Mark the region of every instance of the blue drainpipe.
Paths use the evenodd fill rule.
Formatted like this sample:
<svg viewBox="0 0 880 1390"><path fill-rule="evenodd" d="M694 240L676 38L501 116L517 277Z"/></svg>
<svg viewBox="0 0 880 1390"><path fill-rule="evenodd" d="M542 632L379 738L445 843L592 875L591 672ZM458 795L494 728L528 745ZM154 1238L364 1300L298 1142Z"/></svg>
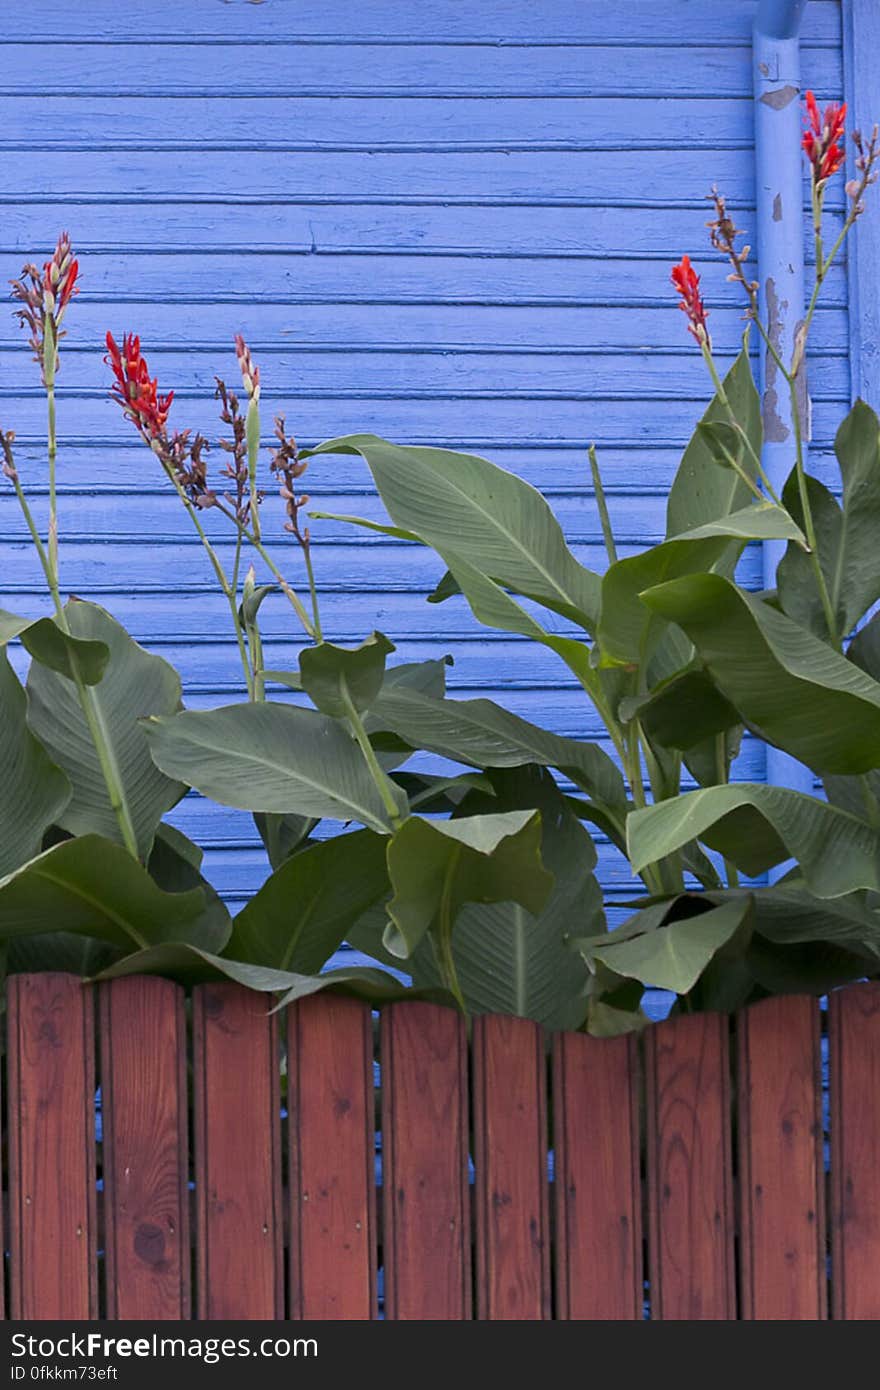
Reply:
<svg viewBox="0 0 880 1390"><path fill-rule="evenodd" d="M762 317L783 361L791 361L796 330L804 315L805 295L803 188L801 126L799 28L806 0L759 0L753 33L753 63L756 169L756 211L759 294ZM761 344L760 377L764 426L763 465L776 490L780 493L795 460L790 394L774 363ZM766 782L808 792L813 791L813 773L783 751L767 747ZM763 544L763 576L765 588L775 588L775 571L785 543L770 541ZM810 410L804 373L800 414L805 442L810 436Z"/></svg>

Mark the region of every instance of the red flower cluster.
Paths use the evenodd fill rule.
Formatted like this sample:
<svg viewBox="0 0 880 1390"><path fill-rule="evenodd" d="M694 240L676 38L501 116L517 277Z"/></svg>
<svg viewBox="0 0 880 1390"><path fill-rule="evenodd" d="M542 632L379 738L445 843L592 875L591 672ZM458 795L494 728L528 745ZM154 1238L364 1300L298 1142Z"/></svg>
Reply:
<svg viewBox="0 0 880 1390"><path fill-rule="evenodd" d="M65 310L71 299L78 291L78 262L73 256L69 234L63 231L59 236L52 259L44 263L42 272L31 262L23 267L20 279L11 281L12 296L24 305L16 314L21 324L29 327L31 333L30 342L35 358L41 365L44 383L46 379L47 366L53 376L57 365L59 340L65 335L60 326ZM47 363L45 350L48 323L51 329L51 338L55 346L54 362Z"/></svg>
<svg viewBox="0 0 880 1390"><path fill-rule="evenodd" d="M689 331L701 345L710 343L707 327L708 312L705 307L700 290L700 277L693 268L688 255L684 255L679 263L672 268L671 280L681 299L678 307L687 315L689 322Z"/></svg>
<svg viewBox="0 0 880 1390"><path fill-rule="evenodd" d="M822 184L839 170L845 159L844 140L844 130L847 104L829 103L821 115L813 91L807 91L805 99L807 111L805 129L802 141L802 147L812 168L813 181L817 185Z"/></svg>
<svg viewBox="0 0 880 1390"><path fill-rule="evenodd" d="M242 376L245 393L249 399L259 400L260 390L260 370L253 362L250 351L242 334L236 334L234 340L236 353Z"/></svg>
<svg viewBox="0 0 880 1390"><path fill-rule="evenodd" d="M159 395L156 378L151 380L146 362L141 354L139 336L132 334L125 334L121 351L109 330L106 336L107 355L104 361L112 368L116 381L109 391L148 442L163 437L170 407L174 395L173 391L163 396Z"/></svg>
<svg viewBox="0 0 880 1390"><path fill-rule="evenodd" d="M56 325L61 321L64 311L72 296L77 293L78 261L73 258L70 238L68 232L62 232L51 260L45 263L43 271L43 303L45 311L54 314Z"/></svg>

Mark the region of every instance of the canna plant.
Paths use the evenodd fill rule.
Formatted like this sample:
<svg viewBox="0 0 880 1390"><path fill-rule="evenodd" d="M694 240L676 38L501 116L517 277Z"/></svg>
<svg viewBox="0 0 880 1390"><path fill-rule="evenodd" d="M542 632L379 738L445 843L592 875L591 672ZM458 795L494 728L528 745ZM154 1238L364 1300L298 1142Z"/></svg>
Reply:
<svg viewBox="0 0 880 1390"><path fill-rule="evenodd" d="M687 255L672 271L673 285L715 390L669 492L665 541L631 558L618 559L595 452L589 453L609 561L604 576L589 571L576 561L548 504L534 488L482 458L438 449L403 447L368 434L328 440L300 457L354 453L364 458L389 515L388 523L336 517L435 550L448 568L431 602L462 596L479 622L548 646L566 664L599 714L616 756L612 763L597 745L579 744L578 760L541 742L541 758L575 784L565 807L603 832L628 858L645 891L629 921L612 933L569 919L577 957L587 964L586 1026L600 1033L639 1025L642 990L651 985L674 990L682 1007L733 1007L779 989L820 988L876 972L880 958L880 618L860 628L880 594L875 538L880 517L880 424L868 404L858 401L836 435L841 497L806 471L800 410L806 347L821 289L878 173L879 137L855 135L857 177L846 185L847 212L829 251L824 240L826 188L843 163L845 108L831 103L822 114L808 92L803 147L810 170L816 281L791 361L783 361L759 312L756 287L723 198L713 190L712 246L730 262L730 278L743 291L746 315L792 399L791 473L780 493L762 468L762 410L752 374L747 330L741 353L723 379L716 364L698 275ZM449 701L432 692L408 690L383 700L377 713L383 738L423 748L468 768L526 759L507 742L513 717L488 701ZM822 779L824 796L731 780L731 768L745 732L792 754ZM754 594L737 582L737 565L749 541L785 541L774 592ZM164 735L153 746L159 765L171 775L192 775L194 754L173 759ZM382 957L381 913L356 926L358 943Z"/></svg>
<svg viewBox="0 0 880 1390"><path fill-rule="evenodd" d="M579 918L602 921L591 843L549 777L517 767L515 774L401 772L413 750L398 739L382 739L381 701L408 690L444 693L444 662L386 666L394 644L377 632L352 651L324 641L300 480L307 466L279 416L269 467L284 506L284 527L301 549L309 592L308 609L265 547L260 520L260 374L242 337L234 340L247 407L217 379L225 459L222 491L209 485L206 437L168 427L174 394L160 392L134 335L106 336L111 396L141 437L179 497L197 531L229 608L247 700L207 715L182 711L180 678L167 663L143 650L105 610L84 600L62 598L55 482L55 382L62 317L78 287L78 266L65 234L42 271L30 265L15 286L48 389L49 539L44 541L16 463L14 432L3 433L4 464L39 560L54 612L37 620L1 613L0 722L0 933L9 969L66 968L105 978L141 970L167 973L186 982L224 976L289 1000L327 987L381 1002L413 992L393 975L377 969L323 971L328 959L370 909L387 904L383 956L391 965L417 953L425 962L416 991L467 1006L450 942L462 915L516 902L514 931L537 936L527 949L506 936L508 917L495 926L497 961L481 1006L534 1012L549 1022L579 1023L584 968L572 970L566 943L568 908L577 904ZM201 850L164 818L192 785L252 811L271 863L269 879L234 920L200 872ZM295 672L265 670L259 608L276 587L298 618L306 644ZM204 522L215 511L234 529L233 561L228 573ZM203 756L188 779L164 771L194 740ZM23 687L4 648L17 638L32 661ZM268 570L272 583L258 584L253 566L241 575L247 553ZM313 834L323 819L349 830L328 839ZM519 738L548 738L524 723ZM223 759L234 761L231 785L225 778ZM285 698L267 701L267 683Z"/></svg>

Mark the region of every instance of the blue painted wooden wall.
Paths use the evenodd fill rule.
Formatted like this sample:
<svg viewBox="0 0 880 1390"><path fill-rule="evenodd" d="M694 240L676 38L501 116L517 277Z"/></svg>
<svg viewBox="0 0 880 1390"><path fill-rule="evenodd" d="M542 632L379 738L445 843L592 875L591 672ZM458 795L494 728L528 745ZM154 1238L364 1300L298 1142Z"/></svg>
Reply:
<svg viewBox="0 0 880 1390"><path fill-rule="evenodd" d="M81 257L83 293L71 313L59 385L63 580L68 589L104 603L146 644L179 665L189 705L217 704L239 696L236 658L204 555L150 456L105 398L104 331L138 331L162 387L176 389L173 424L213 430L213 373L237 381L231 335L244 331L263 370L266 414L281 407L301 442L355 430L481 451L539 484L552 500L577 555L599 568L603 557L584 444L597 440L622 551L660 538L666 488L707 393L705 375L668 286L669 264L688 249L702 264L719 350L733 353L743 324L737 299L706 247L704 193L716 181L748 228L754 210L749 0L539 0L326 0L144 0L36 0L5 12L0 98L0 245L4 279L49 251L59 228L68 227ZM533 646L476 628L460 606L424 604L440 569L425 553L326 524L317 526L315 552L328 635L354 642L377 626L396 639L402 659L452 653L451 687L462 694L488 693L522 714L581 738L597 728L563 668ZM815 467L827 477L832 433L849 397L847 286L844 269L833 273L818 324L812 372ZM177 820L209 848L208 870L233 901L255 889L266 868L248 818L187 797ZM7 317L0 325L0 417L19 437L27 485L44 487L43 404L23 337ZM825 100L842 92L840 5L834 0L810 0L804 31L804 79ZM13 505L2 497L2 601L12 609L37 609L38 578ZM376 512L365 470L352 460L316 464L308 490L322 510ZM296 651L285 604L266 606L269 665L292 665ZM602 856L608 891L628 894L632 886L612 854ZM761 777L759 749L746 745L742 770ZM297 575L297 554L277 538L278 554Z"/></svg>

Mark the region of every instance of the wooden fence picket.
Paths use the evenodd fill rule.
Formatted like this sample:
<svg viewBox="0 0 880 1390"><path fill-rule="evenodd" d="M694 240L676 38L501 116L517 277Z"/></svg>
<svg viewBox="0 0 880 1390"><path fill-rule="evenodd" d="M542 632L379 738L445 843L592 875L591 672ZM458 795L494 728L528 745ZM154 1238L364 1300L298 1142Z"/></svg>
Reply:
<svg viewBox="0 0 880 1390"><path fill-rule="evenodd" d="M382 1073L382 1187L385 1316L397 1320L463 1320L471 1317L470 1226L467 1156L468 1138L467 1040L464 1021L456 1012L428 1003L406 1002L383 1010L380 1053Z"/></svg>
<svg viewBox="0 0 880 1390"><path fill-rule="evenodd" d="M280 1064L277 1015L270 1013L271 997L225 983L198 986L193 995L196 1232L198 1311L199 1320L270 1320L284 1317L283 1233L280 1130Z"/></svg>
<svg viewBox="0 0 880 1390"><path fill-rule="evenodd" d="M164 979L129 977L99 987L99 1047L102 1083L105 1256L107 1316L112 1319L155 1320L185 1319L190 1316L190 1256L188 1170L186 1031L183 989Z"/></svg>
<svg viewBox="0 0 880 1390"><path fill-rule="evenodd" d="M743 1011L739 1018L739 1122L741 1255L741 1318L779 1320L815 1320L827 1317L821 1110L819 1008L816 999L792 996L767 999Z"/></svg>
<svg viewBox="0 0 880 1390"><path fill-rule="evenodd" d="M546 1112L546 1072L543 1031L534 1023L513 1017L485 1016L476 1018L473 1027L476 1234L478 1317L496 1320L538 1320L550 1317L550 1268Z"/></svg>
<svg viewBox="0 0 880 1390"><path fill-rule="evenodd" d="M635 1036L601 1040L574 1033L559 1033L553 1041L553 1074L556 1318L574 1320L641 1320L644 1302L640 1165L638 1047Z"/></svg>
<svg viewBox="0 0 880 1390"><path fill-rule="evenodd" d="M832 993L829 1008L831 1135L831 1209L833 1289L833 1314L836 1319L859 1320L880 1320L880 982L852 986Z"/></svg>
<svg viewBox="0 0 880 1390"><path fill-rule="evenodd" d="M736 1318L732 1152L730 1100L729 1022L726 1016L706 1013L669 1019L646 1033L647 1167L651 1317L666 1320L728 1320Z"/></svg>
<svg viewBox="0 0 880 1390"><path fill-rule="evenodd" d="M880 1320L880 982L849 986L829 998L827 1056L822 1053L819 1000L792 996L767 999L737 1015L686 1014L630 1036L601 1040L573 1032L552 1037L526 1019L485 1015L468 1024L454 1009L408 1001L383 1008L379 1026L381 1163L377 1163L374 1015L366 1003L318 995L273 1015L271 998L228 983L197 986L192 993L192 1084L187 1066L187 1008L183 988L162 978L132 977L92 987L71 974L49 973L8 977L5 1115L9 1270L8 1316L21 1320L367 1320L454 1320L827 1319L848 1320ZM829 1148L823 1132L823 1076L829 1079ZM282 1092L282 1027L287 1046L287 1093ZM195 1134L192 1168L187 1154L190 1104ZM826 1245L825 1186L830 1194L830 1250ZM287 1137L287 1191L281 1145Z"/></svg>
<svg viewBox="0 0 880 1390"><path fill-rule="evenodd" d="M7 980L11 1316L17 1320L88 1319L97 1317L95 1095L93 993L77 977L59 973L12 976Z"/></svg>
<svg viewBox="0 0 880 1390"><path fill-rule="evenodd" d="M291 1007L287 1018L290 1248L290 1311L292 1318L361 1320L376 1317L375 1143L372 1017L369 1007L346 998L314 996Z"/></svg>

